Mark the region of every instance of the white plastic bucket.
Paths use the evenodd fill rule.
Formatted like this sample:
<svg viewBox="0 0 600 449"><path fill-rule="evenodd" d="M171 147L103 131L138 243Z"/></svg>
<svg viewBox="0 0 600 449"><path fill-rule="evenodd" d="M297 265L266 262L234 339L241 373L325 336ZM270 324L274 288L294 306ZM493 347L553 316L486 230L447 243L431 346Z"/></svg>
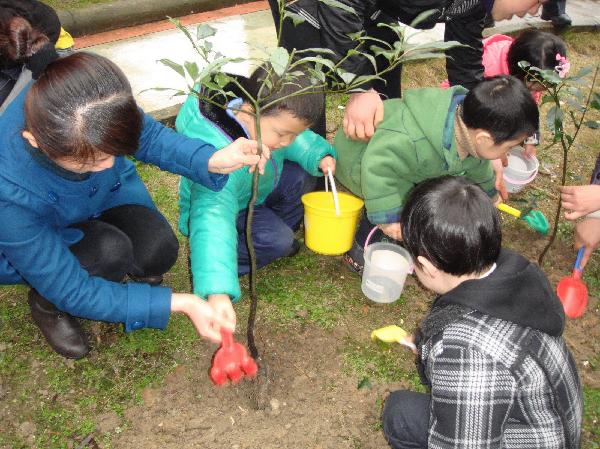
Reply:
<svg viewBox="0 0 600 449"><path fill-rule="evenodd" d="M534 156L530 158L526 157L523 153L524 149L520 146L512 149L508 155L508 166L504 168L503 178L505 182L506 188L509 193L516 193L520 191L528 184L534 180L537 175L539 167L539 160Z"/></svg>
<svg viewBox="0 0 600 449"><path fill-rule="evenodd" d="M412 271L412 259L409 253L403 248L392 243L384 242L379 242L366 247L364 254L364 266L361 287L363 293L370 299L379 303L390 303L396 301L401 295L405 282L407 274Z"/></svg>

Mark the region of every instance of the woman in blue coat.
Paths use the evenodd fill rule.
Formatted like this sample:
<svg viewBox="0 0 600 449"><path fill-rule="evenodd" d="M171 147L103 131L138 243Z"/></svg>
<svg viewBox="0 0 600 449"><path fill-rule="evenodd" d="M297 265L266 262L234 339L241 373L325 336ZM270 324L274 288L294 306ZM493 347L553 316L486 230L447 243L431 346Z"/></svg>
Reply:
<svg viewBox="0 0 600 449"><path fill-rule="evenodd" d="M220 152L203 141L186 138L164 127L143 113L137 106L126 77L113 63L103 57L87 53L77 53L50 63L39 77L15 99L0 119L0 284L30 284L29 301L33 318L52 348L65 357L81 358L90 350L87 339L75 317L124 323L126 332L143 328L166 328L171 311L186 313L202 336L218 342L220 326L233 328L233 324L216 313L208 304L195 295L174 293L168 288L159 286L163 275L176 262L178 242L170 226L154 205L133 164L126 156L157 165L162 169L183 175L213 190L221 190L228 176L208 172L228 173L244 165L258 163L255 143L241 138ZM122 283L127 275L132 282Z"/></svg>

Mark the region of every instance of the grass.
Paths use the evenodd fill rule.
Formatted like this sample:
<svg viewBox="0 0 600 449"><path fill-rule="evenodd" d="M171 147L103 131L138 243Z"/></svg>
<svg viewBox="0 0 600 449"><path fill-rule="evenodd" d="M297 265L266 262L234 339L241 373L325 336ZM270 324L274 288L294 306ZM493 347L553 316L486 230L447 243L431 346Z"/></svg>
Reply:
<svg viewBox="0 0 600 449"><path fill-rule="evenodd" d="M59 448L80 441L97 426L99 417L114 413L119 423L114 433L128 428L124 413L130 405L141 401L141 392L148 385L159 386L167 374L182 364L191 364L209 348L199 339L185 317L173 316L166 331L144 330L124 335L120 326L102 323L84 323L94 342L95 350L85 360L68 362L50 351L29 317L25 288L21 286L0 287L0 448ZM284 332L292 331L299 326L317 326L334 336L336 329L351 329L351 336L344 337L341 347L345 375L373 384L399 383L414 389L421 389L415 372L412 354L404 348L371 342L368 335L371 329L387 324L397 323L412 330L426 311L431 297L413 281L408 282L401 300L392 305L384 307L366 303L360 291L360 278L340 268L339 258L317 256L304 248L297 257L281 260L260 271L258 289L261 299L259 310L260 325ZM138 164L138 169L159 207L175 228L177 216L177 177L143 164ZM586 130L572 158L571 179L575 182L585 182L595 156L600 150L598 134ZM407 64L404 70L403 88L435 85L445 77L442 61ZM599 447L600 389L588 384L584 390L586 406L584 424L586 435L583 447ZM566 37L573 55L571 59L574 66L582 66L600 53L600 39L593 33L568 33ZM508 245L529 254L535 253L539 239L515 220L504 219L504 228ZM191 291L187 265L188 243L182 238L179 260L166 277L166 284L178 291ZM554 207L556 187L549 176L540 177L535 189L529 189L512 201L534 195L546 212ZM585 278L592 295L600 297L600 264L597 253L586 269ZM340 122L343 112L337 106L345 101L345 97L328 98L328 122ZM561 223L561 239L554 254L565 253L572 239L570 230ZM539 157L556 171L560 155L552 150ZM240 322L245 322L248 302L245 297L236 308ZM589 358L592 370L600 371L600 354ZM111 433L98 442L105 448L111 447ZM556 273L569 265L557 263L548 267ZM77 2L53 2L58 7Z"/></svg>

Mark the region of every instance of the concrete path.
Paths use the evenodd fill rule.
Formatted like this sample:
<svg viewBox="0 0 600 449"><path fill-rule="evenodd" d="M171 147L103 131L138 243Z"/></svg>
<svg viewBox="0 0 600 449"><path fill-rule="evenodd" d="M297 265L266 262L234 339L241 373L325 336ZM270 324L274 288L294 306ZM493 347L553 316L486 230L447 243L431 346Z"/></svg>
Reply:
<svg viewBox="0 0 600 449"><path fill-rule="evenodd" d="M157 61L166 58L181 64L186 60L200 62L187 38L166 21L107 32L76 39L76 47L101 54L111 59L121 67L129 78L133 89L142 108L160 118L172 116L184 98L172 97L169 93L146 90L157 87L186 89L185 81L176 73ZM198 23L207 22L217 29L217 34L211 39L215 49L227 56L259 56L276 46L276 36L272 19L266 0L185 17L180 20L194 32ZM600 28L600 0L568 0L567 11L573 20L574 26ZM511 32L528 27L550 27L549 23L535 16L522 19L516 18L509 21L498 22L496 27L486 30L486 34ZM443 24L439 24L434 29L425 31L409 30L412 40L421 42L443 39ZM232 73L248 75L252 68L245 63L228 65L225 69Z"/></svg>

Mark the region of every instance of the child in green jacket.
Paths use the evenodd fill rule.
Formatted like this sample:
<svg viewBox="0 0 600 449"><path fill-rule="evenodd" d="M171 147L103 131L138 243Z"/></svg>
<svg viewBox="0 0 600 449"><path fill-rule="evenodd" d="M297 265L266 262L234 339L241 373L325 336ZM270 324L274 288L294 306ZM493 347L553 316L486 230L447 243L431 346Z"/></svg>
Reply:
<svg viewBox="0 0 600 449"><path fill-rule="evenodd" d="M400 217L406 196L415 185L427 179L445 175L466 176L482 188L490 198L496 199L495 178L491 161L505 155L537 129L539 114L535 102L528 91L520 81L510 76L497 76L483 81L470 91L458 86L449 89L427 88L407 91L403 98L384 101L384 118L368 142L349 140L342 131L337 133L334 144L339 152L337 178L352 192L365 200L366 214L361 220L353 247L344 257L346 264L360 272L363 265L363 248L366 237L375 224L381 229L372 236L371 243L387 238L401 240Z"/></svg>
<svg viewBox="0 0 600 449"><path fill-rule="evenodd" d="M303 219L303 209L300 199L303 193L313 189L317 176L328 170L335 171L335 150L325 139L307 129L316 119L324 106L322 95L309 94L290 97L261 111L260 123L262 143L272 150L271 157L259 179L258 197L253 218L252 238L257 258L257 266L261 267L279 258L294 255L300 248L293 234ZM249 260L245 231L248 204L252 191L252 174L244 167L231 174L225 186L220 192L214 192L183 177L180 186L180 231L190 239L191 265L194 292L220 310L224 317L235 320L235 315L232 305L240 296L238 277L249 272ZM228 105L226 110L192 96L187 99L179 113L176 122L177 130L190 137L199 136L219 148L241 137L257 138L252 106L244 97L244 90L255 98L265 73L263 69L257 69L249 79L238 78L244 89L240 89L231 83L223 88L240 96L232 100L218 96L212 100ZM262 89L262 96L268 95L267 103L280 99L311 85L306 77L299 77L292 83L286 83L279 88ZM278 86L278 80L270 77L273 86Z"/></svg>

